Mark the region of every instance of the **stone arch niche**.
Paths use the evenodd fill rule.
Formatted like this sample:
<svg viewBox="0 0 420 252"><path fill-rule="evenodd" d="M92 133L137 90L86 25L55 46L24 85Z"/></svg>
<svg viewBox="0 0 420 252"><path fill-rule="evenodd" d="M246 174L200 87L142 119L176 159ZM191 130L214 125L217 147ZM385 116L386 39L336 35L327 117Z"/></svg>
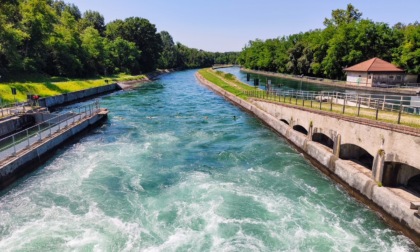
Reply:
<svg viewBox="0 0 420 252"><path fill-rule="evenodd" d="M303 134L308 135L308 132L303 126L299 125L295 125L294 127L293 125L293 130L297 131Z"/></svg>
<svg viewBox="0 0 420 252"><path fill-rule="evenodd" d="M420 194L420 170L412 166L405 164L397 162L384 162L384 168L382 182L384 186L392 187L396 187L403 186L419 194Z"/></svg>
<svg viewBox="0 0 420 252"><path fill-rule="evenodd" d="M280 121L288 125L289 125L289 122L286 120L285 119L281 119Z"/></svg>
<svg viewBox="0 0 420 252"><path fill-rule="evenodd" d="M412 191L413 191L419 195L420 195L420 174L409 179L406 187Z"/></svg>
<svg viewBox="0 0 420 252"><path fill-rule="evenodd" d="M370 153L363 148L357 145L351 144L342 144L340 147L340 151L339 158L345 160L350 160L363 166L370 170L372 170L372 169L374 158Z"/></svg>
<svg viewBox="0 0 420 252"><path fill-rule="evenodd" d="M317 132L312 135L312 141L320 143L329 148L333 149L334 143L334 142L331 138L326 135L322 133Z"/></svg>

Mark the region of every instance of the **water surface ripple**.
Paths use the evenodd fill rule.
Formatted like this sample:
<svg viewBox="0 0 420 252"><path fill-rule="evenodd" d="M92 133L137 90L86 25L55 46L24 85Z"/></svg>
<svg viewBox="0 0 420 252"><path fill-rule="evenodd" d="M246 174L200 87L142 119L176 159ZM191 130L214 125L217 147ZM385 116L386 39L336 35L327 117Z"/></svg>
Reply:
<svg viewBox="0 0 420 252"><path fill-rule="evenodd" d="M417 249L411 241L389 228L371 211L355 201L314 168L282 139L255 119L197 83L193 70L166 75L159 80L132 91L115 93L101 99L101 104L111 111L108 123L90 133L79 141L60 150L50 161L3 192L0 198L0 251L407 251Z"/></svg>

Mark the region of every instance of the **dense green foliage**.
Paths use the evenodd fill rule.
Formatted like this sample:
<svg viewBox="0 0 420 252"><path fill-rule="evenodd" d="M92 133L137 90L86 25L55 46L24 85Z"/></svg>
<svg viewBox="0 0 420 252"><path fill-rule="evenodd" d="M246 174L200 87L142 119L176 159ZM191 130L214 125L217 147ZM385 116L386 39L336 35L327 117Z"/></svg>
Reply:
<svg viewBox="0 0 420 252"><path fill-rule="evenodd" d="M325 28L273 39L251 41L242 51L238 60L240 64L248 68L301 75L301 74L334 79L342 79L344 75L343 68L356 64L374 57L378 57L391 62L404 69L409 73L420 74L420 23L404 25L399 23L392 27L384 23L376 23L367 19L362 19L362 14L349 3L346 10L333 10L331 18L324 21Z"/></svg>
<svg viewBox="0 0 420 252"><path fill-rule="evenodd" d="M212 66L214 64L235 64L239 55L239 52L230 52L220 53L208 52L194 48L190 48L180 43L174 43L173 39L169 33L163 30L160 34L162 39L163 45L163 50L159 62L158 67L162 69L175 68L200 68Z"/></svg>
<svg viewBox="0 0 420 252"><path fill-rule="evenodd" d="M87 11L82 14L76 5L68 4L61 0L0 0L0 74L3 80L17 74L26 73L39 73L56 76L79 77L114 74L123 72L133 74L152 71L158 68L177 68L208 67L215 63L235 63L238 53L212 53L186 47L179 43L175 44L168 32L157 33L156 27L146 19L137 17L131 17L124 20L116 20L106 24L102 15L95 11Z"/></svg>

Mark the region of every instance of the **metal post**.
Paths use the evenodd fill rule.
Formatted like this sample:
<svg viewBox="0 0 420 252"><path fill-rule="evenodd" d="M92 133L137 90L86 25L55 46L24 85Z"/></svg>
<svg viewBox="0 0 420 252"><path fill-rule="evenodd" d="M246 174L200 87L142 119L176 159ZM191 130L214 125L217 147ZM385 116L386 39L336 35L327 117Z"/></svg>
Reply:
<svg viewBox="0 0 420 252"><path fill-rule="evenodd" d="M16 150L15 139L15 135L12 135L13 145L14 150L13 155L16 155Z"/></svg>
<svg viewBox="0 0 420 252"><path fill-rule="evenodd" d="M347 96L345 96L344 99L343 104L343 108L342 112L344 115L345 111L345 108Z"/></svg>
<svg viewBox="0 0 420 252"><path fill-rule="evenodd" d="M38 124L38 128L39 140L39 141L43 140L41 138L41 133L40 124Z"/></svg>
<svg viewBox="0 0 420 252"><path fill-rule="evenodd" d="M358 98L358 112L357 116L360 116L360 110L361 102L361 98Z"/></svg>
<svg viewBox="0 0 420 252"><path fill-rule="evenodd" d="M331 97L330 104L330 111L332 111L333 99L332 101L333 97Z"/></svg>
<svg viewBox="0 0 420 252"><path fill-rule="evenodd" d="M402 100L400 103L400 107L398 115L398 119L397 123L400 124L402 111L403 107L402 106Z"/></svg>
<svg viewBox="0 0 420 252"><path fill-rule="evenodd" d="M312 109L313 106L313 93L310 101L311 107Z"/></svg>
<svg viewBox="0 0 420 252"><path fill-rule="evenodd" d="M378 120L378 116L379 106L379 100L377 100L376 103L376 120Z"/></svg>
<svg viewBox="0 0 420 252"><path fill-rule="evenodd" d="M382 106L382 110L386 110L385 109L386 95L384 95L383 103Z"/></svg>
<svg viewBox="0 0 420 252"><path fill-rule="evenodd" d="M26 134L27 132L26 136L27 134L27 147L29 147L30 146L29 135L28 129L26 129Z"/></svg>
<svg viewBox="0 0 420 252"><path fill-rule="evenodd" d="M320 110L322 110L322 106L323 96L321 92L320 105Z"/></svg>

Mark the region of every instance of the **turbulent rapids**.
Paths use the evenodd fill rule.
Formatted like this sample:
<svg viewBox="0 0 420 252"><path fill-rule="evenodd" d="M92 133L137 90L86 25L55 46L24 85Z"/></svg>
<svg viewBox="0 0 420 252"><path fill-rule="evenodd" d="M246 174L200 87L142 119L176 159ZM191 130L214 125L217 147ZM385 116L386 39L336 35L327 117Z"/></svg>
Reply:
<svg viewBox="0 0 420 252"><path fill-rule="evenodd" d="M165 75L159 80L128 92L116 93L102 98L101 105L111 110L108 123L75 143L62 149L44 166L20 180L0 196L0 251L269 251L291 250L306 251L344 250L355 251L407 251L417 249L411 241L391 229L373 212L355 201L316 169L282 139L258 121L199 84L194 77L194 70Z"/></svg>

